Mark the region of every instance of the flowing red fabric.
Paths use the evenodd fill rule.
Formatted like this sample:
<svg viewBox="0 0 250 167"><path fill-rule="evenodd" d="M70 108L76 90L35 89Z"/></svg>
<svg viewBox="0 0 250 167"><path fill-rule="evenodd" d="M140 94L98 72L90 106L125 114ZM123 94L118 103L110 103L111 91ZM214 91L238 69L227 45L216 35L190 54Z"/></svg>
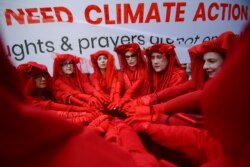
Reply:
<svg viewBox="0 0 250 167"><path fill-rule="evenodd" d="M100 87L102 91L103 91L108 94L109 94L114 83L118 79L118 75L116 69L113 55L109 52L105 50L100 50L90 55L94 71L92 75L91 73L90 79L91 81L97 89ZM98 66L97 61L97 60L100 55L105 55L107 58L108 59L107 64L105 76L103 76Z"/></svg>
<svg viewBox="0 0 250 167"><path fill-rule="evenodd" d="M29 62L22 64L18 65L17 68L18 71L24 79L28 80L32 77L42 74L49 74L46 66L33 61L29 61Z"/></svg>
<svg viewBox="0 0 250 167"><path fill-rule="evenodd" d="M94 92L94 88L90 83L88 78L86 74L83 74L77 65L80 63L80 58L76 56L69 54L58 54L55 59L54 61L53 70L53 76L55 87L55 95L57 100L61 102L66 103L69 96L76 96L76 95L81 93L86 94L91 94ZM64 74L62 70L62 63L66 61L71 61L73 62L74 70L73 75L69 77L65 75Z"/></svg>
<svg viewBox="0 0 250 167"><path fill-rule="evenodd" d="M116 53L117 52L120 64L120 68L122 72L125 89L126 90L133 85L136 81L144 76L145 76L145 72L147 68L147 65L146 60L139 45L136 43L132 43L130 44L126 44L120 45L115 48ZM128 65L125 57L125 53L129 51L132 52L137 58L137 62L136 66L132 68Z"/></svg>
<svg viewBox="0 0 250 167"><path fill-rule="evenodd" d="M149 82L150 90L151 93L157 92L164 89L165 88L174 86L184 82L187 81L187 76L185 71L181 66L178 59L174 49L175 47L174 45L166 44L155 44L147 49L146 52L147 58L148 56L149 77L150 78L146 80ZM168 59L168 63L167 67L164 71L160 72L155 72L152 66L151 57L153 52L157 52L163 54Z"/></svg>
<svg viewBox="0 0 250 167"><path fill-rule="evenodd" d="M222 143L225 154L227 158L221 158L221 160L207 165L205 166L226 166L228 163L231 166L243 167L250 166L250 135L249 131L250 123L250 107L249 103L250 95L250 91L249 87L250 83L250 72L249 68L250 56L250 23L244 32L241 35L239 42L235 46L229 56L228 60L217 77L207 83L204 90L204 94L202 100L202 107L206 120L206 126L211 135L216 139Z"/></svg>

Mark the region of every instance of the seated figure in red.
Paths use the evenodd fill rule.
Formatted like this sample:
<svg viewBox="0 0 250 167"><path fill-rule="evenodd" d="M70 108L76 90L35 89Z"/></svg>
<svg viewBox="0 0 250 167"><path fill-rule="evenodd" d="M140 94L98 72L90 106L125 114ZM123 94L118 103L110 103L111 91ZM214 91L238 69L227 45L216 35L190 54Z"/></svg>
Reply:
<svg viewBox="0 0 250 167"><path fill-rule="evenodd" d="M146 49L146 54L148 58L149 70L148 75L149 79L145 80L149 82L149 92L152 93L158 92L166 88L175 86L187 81L187 75L185 71L181 66L180 64L177 56L174 49L176 47L173 45L167 44L161 43L163 44L156 44Z"/></svg>
<svg viewBox="0 0 250 167"><path fill-rule="evenodd" d="M101 110L103 109L102 102L106 101L106 97L102 94L94 89L94 88L90 83L88 78L86 74L82 73L82 72L78 66L76 66L80 64L80 57L75 56L70 54L58 54L55 59L54 61L53 70L53 76L55 88L54 91L57 101L67 104L72 104L80 106L87 106Z"/></svg>
<svg viewBox="0 0 250 167"><path fill-rule="evenodd" d="M115 66L115 63L113 55L109 52L105 50L100 50L90 55L94 71L90 76L90 80L91 82L94 86L97 91L102 93L106 96L106 100L104 104L103 104L106 108L107 110L112 111L116 110L118 108L118 104L120 99L121 83L118 77L118 73Z"/></svg>
<svg viewBox="0 0 250 167"><path fill-rule="evenodd" d="M145 76L147 72L147 68L146 57L145 58L143 52L141 49L138 43L132 43L130 44L123 44L116 47L115 50L117 52L120 64L121 80L122 83L121 88L122 86L121 93L121 99L119 105L119 107L121 107L133 97L134 98L147 94L147 92L142 92L130 90L131 86L136 85L138 85L138 81Z"/></svg>
<svg viewBox="0 0 250 167"><path fill-rule="evenodd" d="M50 75L47 70L47 68L45 65L30 61L26 63L22 64L17 67L18 72L27 80L24 90L25 95L26 95L28 100L32 103L33 106L41 108L45 110L47 110L51 111L61 117L71 121L72 122L81 124L86 125L99 116L101 114L86 106L81 106L69 105L57 103L52 92L52 79Z"/></svg>

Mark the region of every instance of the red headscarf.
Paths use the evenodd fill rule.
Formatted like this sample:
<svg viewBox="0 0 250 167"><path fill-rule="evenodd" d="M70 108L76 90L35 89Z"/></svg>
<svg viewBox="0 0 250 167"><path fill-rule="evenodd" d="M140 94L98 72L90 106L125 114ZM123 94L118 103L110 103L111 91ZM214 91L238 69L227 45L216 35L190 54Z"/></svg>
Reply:
<svg viewBox="0 0 250 167"><path fill-rule="evenodd" d="M171 86L172 85L169 85L172 78L172 77L174 70L178 69L183 71L183 69L182 69L177 56L174 49L176 47L173 45L169 44L165 44L161 43L163 44L156 44L150 47L146 50L146 54L148 58L149 75L149 79L148 79L150 87L150 91L151 93L156 92L163 89L164 88ZM168 60L168 64L166 69L163 71L158 73L153 70L151 58L153 52L157 52L162 54L165 55Z"/></svg>
<svg viewBox="0 0 250 167"><path fill-rule="evenodd" d="M94 69L93 77L99 80L102 87L103 87L107 86L108 90L110 90L112 85L113 79L118 76L117 75L114 59L113 55L109 52L105 50L99 50L101 51L97 51L97 52L90 55L92 64ZM101 73L97 63L97 60L100 55L104 55L106 56L108 60L107 63L106 74L104 77ZM103 82L101 81L102 79L104 80Z"/></svg>
<svg viewBox="0 0 250 167"><path fill-rule="evenodd" d="M52 79L48 71L46 66L33 61L31 61L26 63L18 65L17 69L27 81L24 92L26 95L39 96L38 94L44 98L52 99L51 98L53 97L51 93L50 94L52 87ZM35 77L36 77L40 75L44 75L45 78L46 76L47 87L41 92L42 91L37 89L35 82ZM42 94L39 93L44 93Z"/></svg>
<svg viewBox="0 0 250 167"><path fill-rule="evenodd" d="M203 88L204 84L208 78L203 68L204 63L203 56L205 53L210 52L217 52L221 54L224 58L226 58L229 51L234 45L237 39L237 36L232 32L227 31L223 33L217 38L213 40L202 43L194 46L188 50L190 55L191 65L191 74L192 80L196 83L194 83L196 88L199 89Z"/></svg>
<svg viewBox="0 0 250 167"><path fill-rule="evenodd" d="M250 166L249 156L250 154L250 135L249 131L250 123L250 106L249 102L250 96L250 91L249 87L250 83L250 72L249 68L250 56L250 23L246 30L242 35L240 39L236 44L229 56L227 61L218 76L206 84L202 100L202 108L205 116L207 128L211 135L222 143L225 153L229 158L230 164L233 166ZM209 166L220 166L212 164Z"/></svg>
<svg viewBox="0 0 250 167"><path fill-rule="evenodd" d="M38 64L37 62L31 61L23 64L19 64L21 65L17 66L17 70L27 79L31 78L29 77L34 77L38 75L43 74L43 73L48 74L48 71L46 66L42 64Z"/></svg>
<svg viewBox="0 0 250 167"><path fill-rule="evenodd" d="M131 83L133 83L140 78L146 74L144 74L147 65L146 64L146 60L143 55L139 45L136 43L132 43L130 44L126 44L120 45L115 48L115 50L117 53L119 58L121 71L125 73L128 77ZM125 53L129 51L132 52L137 58L137 62L136 66L132 68L128 65L125 57Z"/></svg>

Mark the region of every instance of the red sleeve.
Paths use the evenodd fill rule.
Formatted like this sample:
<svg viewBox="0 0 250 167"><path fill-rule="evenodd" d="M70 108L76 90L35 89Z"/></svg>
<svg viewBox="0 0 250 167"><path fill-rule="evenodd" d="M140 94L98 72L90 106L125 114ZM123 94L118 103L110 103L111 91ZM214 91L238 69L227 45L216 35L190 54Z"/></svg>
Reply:
<svg viewBox="0 0 250 167"><path fill-rule="evenodd" d="M175 86L187 81L188 77L187 79L187 75L186 73L183 69L175 68L170 81L169 83L169 87Z"/></svg>
<svg viewBox="0 0 250 167"><path fill-rule="evenodd" d="M121 92L121 82L116 78L114 79L113 80L112 85L110 93L110 99L113 101L118 102L120 100Z"/></svg>
<svg viewBox="0 0 250 167"><path fill-rule="evenodd" d="M180 112L189 113L196 113L200 111L200 103L202 92L200 89L199 91L197 91L191 92L175 98L166 102L154 105L153 108L156 113L167 113L172 114Z"/></svg>
<svg viewBox="0 0 250 167"><path fill-rule="evenodd" d="M208 135L207 131L198 129L196 128L181 126L169 126L158 124L149 124L149 125L146 131L154 141L164 146L184 153L195 160L199 161L201 164L209 159L212 159L218 157L222 152L220 144Z"/></svg>
<svg viewBox="0 0 250 167"><path fill-rule="evenodd" d="M114 133L117 138L115 141L111 139L111 142L113 142L130 153L133 158L137 164L138 166L145 167L158 167L159 165L156 159L152 155L147 152L141 141L133 129L124 123L116 123L115 127L110 131L108 131L106 135L111 135L108 133Z"/></svg>
<svg viewBox="0 0 250 167"><path fill-rule="evenodd" d="M63 82L62 80L58 79L54 82L53 94L54 93L56 100L62 103L68 104L68 100L69 96L78 94L82 93L80 91L74 90L68 85Z"/></svg>
<svg viewBox="0 0 250 167"><path fill-rule="evenodd" d="M86 74L82 74L82 78L83 78L81 83L83 88L85 92L85 93L89 94L93 94L93 93L95 90L94 86L92 85L90 81L88 76Z"/></svg>
<svg viewBox="0 0 250 167"><path fill-rule="evenodd" d="M127 89L123 97L130 99L134 97L136 97L140 96L140 91L137 91L141 89L142 89L143 85L143 79L140 79L136 81L131 87Z"/></svg>
<svg viewBox="0 0 250 167"><path fill-rule="evenodd" d="M28 97L28 101L29 99L32 104L32 105L46 110L53 110L58 111L69 112L73 111L74 112L88 112L91 110L87 107L85 107L81 106L81 107L73 105L68 105L55 102L51 100L43 100L29 96Z"/></svg>
<svg viewBox="0 0 250 167"><path fill-rule="evenodd" d="M191 91L194 91L195 89L193 85L193 81L189 81L185 82L179 85L172 87L164 89L163 90L156 93L156 99L158 99L154 101L157 101L158 103L162 102L165 102L169 100L178 96L182 95Z"/></svg>
<svg viewBox="0 0 250 167"><path fill-rule="evenodd" d="M99 81L92 73L89 78L90 82L94 87L97 91L101 91L102 93L102 89L99 83Z"/></svg>
<svg viewBox="0 0 250 167"><path fill-rule="evenodd" d="M51 100L41 100L41 99L29 96L28 95L28 99L32 104L33 106L41 108L47 110L51 110L64 111L68 111L70 110L70 106L68 106L64 104L57 103Z"/></svg>
<svg viewBox="0 0 250 167"><path fill-rule="evenodd" d="M49 109L54 110L50 108L52 101L50 100L40 100L40 99L29 96L27 98L31 103L33 106L43 109L47 110L51 110Z"/></svg>
<svg viewBox="0 0 250 167"><path fill-rule="evenodd" d="M76 123L74 124L84 125L86 126L95 119L100 116L100 114L95 112L91 112L93 113L82 113L82 115L80 116L76 116L68 117L67 119L71 122Z"/></svg>

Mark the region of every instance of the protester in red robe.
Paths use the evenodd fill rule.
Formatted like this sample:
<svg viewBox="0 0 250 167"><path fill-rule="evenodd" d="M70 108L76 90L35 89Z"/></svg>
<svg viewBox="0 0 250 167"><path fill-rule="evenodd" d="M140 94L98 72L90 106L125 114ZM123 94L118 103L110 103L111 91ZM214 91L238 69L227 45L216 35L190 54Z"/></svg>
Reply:
<svg viewBox="0 0 250 167"><path fill-rule="evenodd" d="M109 52L105 50L100 50L90 55L94 71L90 76L90 80L94 86L97 91L102 93L106 96L106 100L104 104L103 104L106 108L107 110L112 111L116 109L117 109L120 98L121 87L121 83L118 77L118 73L116 69L113 55Z"/></svg>
<svg viewBox="0 0 250 167"><path fill-rule="evenodd" d="M120 64L121 77L122 81L121 102L120 100L119 106L121 107L126 103L132 98L135 98L146 94L149 92L138 91L130 90L131 86L136 85L135 88L136 87L140 86L138 84L139 80L146 76L147 72L147 66L146 57L145 57L143 52L140 47L139 44L135 43L132 43L128 44L123 44L116 47L115 50L117 52Z"/></svg>
<svg viewBox="0 0 250 167"><path fill-rule="evenodd" d="M149 78L148 78L150 93L153 93L158 92L163 89L169 87L175 86L186 81L187 80L187 76L185 71L181 66L180 64L177 56L174 49L175 47L174 45L166 44L161 43L163 44L156 44L146 49L146 54L148 58L149 68Z"/></svg>
<svg viewBox="0 0 250 167"><path fill-rule="evenodd" d="M76 66L80 64L80 58L76 56L69 54L58 54L55 59L54 61L53 70L53 76L55 88L54 91L56 99L60 102L67 104L73 104L81 106L86 106L87 103L90 107L92 107L98 109L103 109L103 105L100 103L105 101L106 97L94 89L94 88L90 83L88 78L86 74L83 74L78 66Z"/></svg>

